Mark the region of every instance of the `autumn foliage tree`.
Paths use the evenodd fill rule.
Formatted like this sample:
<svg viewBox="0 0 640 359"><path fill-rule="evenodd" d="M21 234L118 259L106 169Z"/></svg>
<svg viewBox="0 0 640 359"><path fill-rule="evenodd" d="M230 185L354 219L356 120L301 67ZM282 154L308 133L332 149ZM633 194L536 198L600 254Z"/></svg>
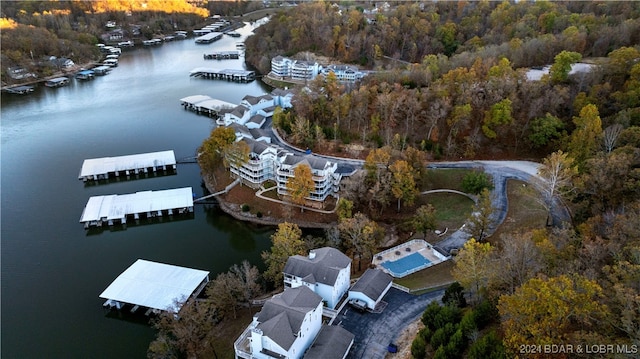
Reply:
<svg viewBox="0 0 640 359"><path fill-rule="evenodd" d="M492 276L492 254L494 250L490 243L481 243L472 238L467 241L455 259L455 266L452 272L453 277L472 295L474 302L478 303L482 292L487 286Z"/></svg>
<svg viewBox="0 0 640 359"><path fill-rule="evenodd" d="M314 190L315 186L313 179L312 171L309 165L302 163L293 168L293 177L289 178L286 185L288 195L289 195L293 203L298 204L303 212L303 206L306 202L306 198L310 196L310 193Z"/></svg>
<svg viewBox="0 0 640 359"><path fill-rule="evenodd" d="M282 283L283 277L283 270L287 260L290 256L297 255L304 255L306 248L305 243L301 238L302 232L296 224L285 222L279 224L275 233L271 236L272 244L270 251L263 251L261 255L267 266L267 268L263 275L265 279L267 279L279 287Z"/></svg>
<svg viewBox="0 0 640 359"><path fill-rule="evenodd" d="M524 343L532 345L543 345L559 343L575 343L583 340L592 341L605 340L595 334L597 326L604 325L603 319L607 316L608 308L602 304L603 292L601 287L594 281L577 274L547 278L543 277L530 279L520 287L511 295L504 295L500 298L498 307L502 321L502 327L505 333L504 342L507 349L512 355L519 353L519 347Z"/></svg>

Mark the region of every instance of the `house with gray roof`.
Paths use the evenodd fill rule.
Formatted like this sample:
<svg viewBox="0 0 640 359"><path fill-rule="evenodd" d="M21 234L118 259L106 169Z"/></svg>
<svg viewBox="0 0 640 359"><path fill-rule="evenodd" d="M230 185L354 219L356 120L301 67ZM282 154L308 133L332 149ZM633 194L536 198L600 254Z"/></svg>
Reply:
<svg viewBox="0 0 640 359"><path fill-rule="evenodd" d="M278 295L274 296L265 303L261 311L254 316L252 322L234 344L235 358L260 359L287 358L302 358L305 352L311 345L320 331L322 324L322 298L305 286L291 288Z"/></svg>
<svg viewBox="0 0 640 359"><path fill-rule="evenodd" d="M310 348L309 348L304 356L304 359L345 359L347 356L354 342L355 337L354 334L339 326L323 325L318 335Z"/></svg>
<svg viewBox="0 0 640 359"><path fill-rule="evenodd" d="M351 259L335 248L327 247L315 249L310 251L308 256L295 255L288 258L283 271L285 291L294 288L305 286L312 290L323 298L329 308L335 308L342 297L348 291L350 283Z"/></svg>
<svg viewBox="0 0 640 359"><path fill-rule="evenodd" d="M368 309L374 309L391 287L393 278L388 274L378 269L367 269L365 272L352 287L349 291L348 297L349 301L361 300L365 302Z"/></svg>

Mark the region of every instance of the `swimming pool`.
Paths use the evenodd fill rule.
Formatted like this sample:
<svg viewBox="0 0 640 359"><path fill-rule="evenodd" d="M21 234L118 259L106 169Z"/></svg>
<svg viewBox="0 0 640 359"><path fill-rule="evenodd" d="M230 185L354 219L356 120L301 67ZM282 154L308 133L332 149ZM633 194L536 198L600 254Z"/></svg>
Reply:
<svg viewBox="0 0 640 359"><path fill-rule="evenodd" d="M415 272L425 268L431 265L431 261L430 261L418 253L412 253L412 254L394 261L386 261L380 264L383 267L394 277L399 278Z"/></svg>

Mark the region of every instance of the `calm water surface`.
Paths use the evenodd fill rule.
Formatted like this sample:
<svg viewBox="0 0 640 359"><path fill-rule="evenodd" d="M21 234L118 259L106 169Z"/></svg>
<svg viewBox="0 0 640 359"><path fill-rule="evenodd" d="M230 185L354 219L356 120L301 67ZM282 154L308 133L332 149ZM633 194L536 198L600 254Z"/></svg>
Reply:
<svg viewBox="0 0 640 359"><path fill-rule="evenodd" d="M260 252L268 248L272 229L258 230L233 220L216 210L196 205L194 218L146 225L130 226L125 230L86 231L78 221L89 196L123 194L144 190L156 190L191 186L198 197L203 194L198 166L194 164L179 164L176 175L85 186L77 177L84 159L174 149L177 159L193 156L197 147L208 135L214 124L211 119L183 110L179 103L179 98L200 94L237 104L246 94L259 95L268 91L259 81L245 84L189 78L189 71L197 66L244 69L243 60L204 61L202 55L206 52L236 49L234 44L250 34L252 26L248 25L239 30L243 38L228 37L209 45L196 45L192 39L168 43L158 47L137 49L122 52L119 66L108 75L84 83L73 79L69 86L56 89L40 87L30 96L2 95L1 126L1 358L145 358L148 345L155 333L150 326L107 316L98 295L123 271L139 258L210 271L212 277L244 259L261 266Z"/></svg>

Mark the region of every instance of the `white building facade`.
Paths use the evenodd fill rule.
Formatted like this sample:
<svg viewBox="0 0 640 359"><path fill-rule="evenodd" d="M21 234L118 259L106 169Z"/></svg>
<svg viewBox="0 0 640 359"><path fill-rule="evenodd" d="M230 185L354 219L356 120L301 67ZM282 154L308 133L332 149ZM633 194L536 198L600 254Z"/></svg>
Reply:
<svg viewBox="0 0 640 359"><path fill-rule="evenodd" d="M285 290L282 294L276 295L265 303L261 311L255 315L252 322L234 344L235 358L260 359L286 358L295 359L302 358L305 352L309 348L320 331L322 324L322 298L306 287L301 287L293 289Z"/></svg>
<svg viewBox="0 0 640 359"><path fill-rule="evenodd" d="M346 294L349 289L350 283L351 259L335 248L327 247L317 249L312 250L307 257L298 255L289 257L283 271L285 291L289 288L297 288L303 286L307 287L323 298L328 308L334 309L341 298Z"/></svg>

